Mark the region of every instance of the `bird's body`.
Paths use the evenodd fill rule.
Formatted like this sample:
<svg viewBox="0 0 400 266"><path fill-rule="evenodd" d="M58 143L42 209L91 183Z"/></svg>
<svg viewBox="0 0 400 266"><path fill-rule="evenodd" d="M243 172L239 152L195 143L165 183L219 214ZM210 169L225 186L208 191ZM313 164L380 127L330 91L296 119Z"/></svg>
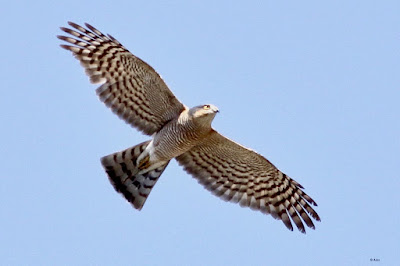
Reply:
<svg viewBox="0 0 400 266"><path fill-rule="evenodd" d="M153 187L171 159L176 159L180 165L207 189L217 196L225 200L238 203L242 206L263 212L281 220L292 231L292 220L301 232L305 232L304 222L309 228L315 228L310 216L319 222L319 216L311 206L317 204L303 190L301 185L280 171L263 156L228 139L213 129L211 124L219 108L209 104L189 108L178 101L158 74L153 68L131 53L110 35L106 36L89 24L85 28L70 22L69 25L76 29L60 28L65 32L75 37L57 36L61 39L73 45L62 45L62 47L72 52L81 63L93 83L103 83L97 90L98 97L115 113L126 122L151 137L151 139L128 149L105 156L101 161L114 188L120 193L137 209L141 209Z"/></svg>
<svg viewBox="0 0 400 266"><path fill-rule="evenodd" d="M212 131L211 124L213 117L218 110L215 106L206 105L192 108L193 109L186 109L180 114L178 118L172 120L165 125L159 132L155 134L151 143L154 149L154 153L155 159L162 160L170 160L189 150L199 142L202 139ZM196 111L208 116L209 119L204 119L204 117L195 117ZM204 111L204 107L209 109L205 110Z"/></svg>
<svg viewBox="0 0 400 266"><path fill-rule="evenodd" d="M158 132L154 134L151 140L130 149L136 150L140 149L141 152L132 157L127 157L127 150L123 151L103 157L102 163L109 175L111 183L113 184L115 189L131 199L133 206L138 209L142 208L153 186L171 159L175 158L185 153L197 145L203 140L212 132L211 123L218 109L215 106L207 105L186 109L176 118L169 121ZM122 192L129 188L129 195ZM148 188L142 187L147 181ZM130 187L125 184L136 184ZM153 180L150 178L158 178Z"/></svg>

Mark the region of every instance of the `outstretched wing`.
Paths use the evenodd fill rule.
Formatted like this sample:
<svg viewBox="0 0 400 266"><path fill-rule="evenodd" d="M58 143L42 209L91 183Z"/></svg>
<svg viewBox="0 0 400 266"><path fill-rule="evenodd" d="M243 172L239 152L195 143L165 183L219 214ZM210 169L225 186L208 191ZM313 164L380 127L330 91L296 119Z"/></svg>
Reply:
<svg viewBox="0 0 400 266"><path fill-rule="evenodd" d="M61 27L61 30L71 35L73 37L57 36L58 38L67 42L73 45L61 45L61 47L72 52L76 58L80 61L92 83L105 83L97 89L97 93L102 101L116 114L126 122L137 128L146 134L150 135L158 131L168 121L178 116L186 108L183 104L179 102L156 71L146 63L132 54L114 38L109 35L105 35L89 24L85 24L87 29L69 21L69 25L75 29Z"/></svg>
<svg viewBox="0 0 400 266"><path fill-rule="evenodd" d="M313 199L309 197L306 193L302 191L303 187L298 183L280 171L266 159L260 155L232 141L221 135L217 131L212 131L212 133L199 144L187 152L177 157L177 161L183 166L186 171L192 175L207 189L217 196L225 200L238 203L243 207L249 207L254 210L259 210L264 213L271 214L274 218L282 220L288 229L293 230L291 220L295 223L297 227L301 232L305 233L304 221L307 226L314 229L315 228L310 216L320 222L320 218L311 205L317 206Z"/></svg>

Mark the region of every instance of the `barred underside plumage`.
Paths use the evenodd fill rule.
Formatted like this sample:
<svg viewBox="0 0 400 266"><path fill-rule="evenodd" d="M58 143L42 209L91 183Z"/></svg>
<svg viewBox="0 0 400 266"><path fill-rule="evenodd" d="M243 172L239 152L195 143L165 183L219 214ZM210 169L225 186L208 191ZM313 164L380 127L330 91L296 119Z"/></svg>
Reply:
<svg viewBox="0 0 400 266"><path fill-rule="evenodd" d="M146 134L151 135L161 129L167 122L176 117L185 109L184 105L178 101L157 72L150 66L139 58L132 54L114 38L110 35L106 36L89 24L85 24L88 30L74 23L70 22L68 24L77 30L62 27L61 29L76 38L61 36L57 37L73 45L60 45L65 49L71 51L85 69L92 83L106 82L97 89L97 93L102 101L116 114L126 122L137 128Z"/></svg>
<svg viewBox="0 0 400 266"><path fill-rule="evenodd" d="M177 100L160 76L151 66L132 54L114 38L109 35L105 35L89 24L85 28L69 21L71 29L62 27L61 30L72 36L57 36L69 44L60 46L72 52L84 68L92 83L103 83L96 91L101 101L123 120L148 135L152 135L152 140L144 142L126 150L103 157L101 162L115 190L120 193L137 209L141 209L155 184L172 158L176 158L179 164L213 194L227 201L238 203L242 206L257 210L281 220L288 229L293 230L292 221L302 233L305 233L305 225L314 229L313 219L321 221L312 206L317 206L314 200L305 193L301 185L280 171L263 156L228 139L212 129L211 123L219 109L211 105L196 106L190 109Z"/></svg>
<svg viewBox="0 0 400 266"><path fill-rule="evenodd" d="M209 190L215 195L227 201L238 203L243 207L249 207L254 210L259 210L264 213L270 214L277 219L281 219L288 229L293 230L289 216L301 232L306 232L302 220L306 223L307 226L314 229L314 225L310 216L319 221L320 219L318 215L310 205L318 205L306 193L301 190L303 187L298 183L284 174L266 159L260 155L230 140L215 131L192 149L176 158L186 171L194 176L205 188Z"/></svg>

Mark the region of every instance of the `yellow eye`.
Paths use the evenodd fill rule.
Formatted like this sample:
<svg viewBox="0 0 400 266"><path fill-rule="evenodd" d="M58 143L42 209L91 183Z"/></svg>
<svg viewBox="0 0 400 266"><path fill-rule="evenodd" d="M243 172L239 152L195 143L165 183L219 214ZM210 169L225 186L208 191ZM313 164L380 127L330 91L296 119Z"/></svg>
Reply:
<svg viewBox="0 0 400 266"><path fill-rule="evenodd" d="M210 109L210 105L204 105L203 108L205 110L209 110Z"/></svg>

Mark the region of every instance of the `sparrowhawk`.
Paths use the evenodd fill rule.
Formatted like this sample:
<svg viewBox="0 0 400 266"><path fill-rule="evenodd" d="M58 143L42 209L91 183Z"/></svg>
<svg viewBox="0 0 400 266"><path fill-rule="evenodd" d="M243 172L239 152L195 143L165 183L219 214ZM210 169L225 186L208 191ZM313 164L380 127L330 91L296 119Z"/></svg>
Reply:
<svg viewBox="0 0 400 266"><path fill-rule="evenodd" d="M60 29L71 36L58 36L58 38L70 44L60 46L72 52L84 68L92 83L102 83L96 91L101 101L125 122L151 136L149 140L127 149L101 158L101 162L113 187L120 193L138 210L142 208L149 194L171 159L175 158L181 166L208 190L218 197L264 213L282 221L288 229L293 230L292 220L301 232L306 232L303 222L309 227L314 229L312 218L320 222L319 216L311 205L317 206L314 200L305 193L301 185L279 170L263 156L221 135L210 126L219 109L210 103L189 108L183 104L174 96L158 73L149 65L131 53L111 35L105 35L87 23L85 28L69 21L73 29L61 27Z"/></svg>

